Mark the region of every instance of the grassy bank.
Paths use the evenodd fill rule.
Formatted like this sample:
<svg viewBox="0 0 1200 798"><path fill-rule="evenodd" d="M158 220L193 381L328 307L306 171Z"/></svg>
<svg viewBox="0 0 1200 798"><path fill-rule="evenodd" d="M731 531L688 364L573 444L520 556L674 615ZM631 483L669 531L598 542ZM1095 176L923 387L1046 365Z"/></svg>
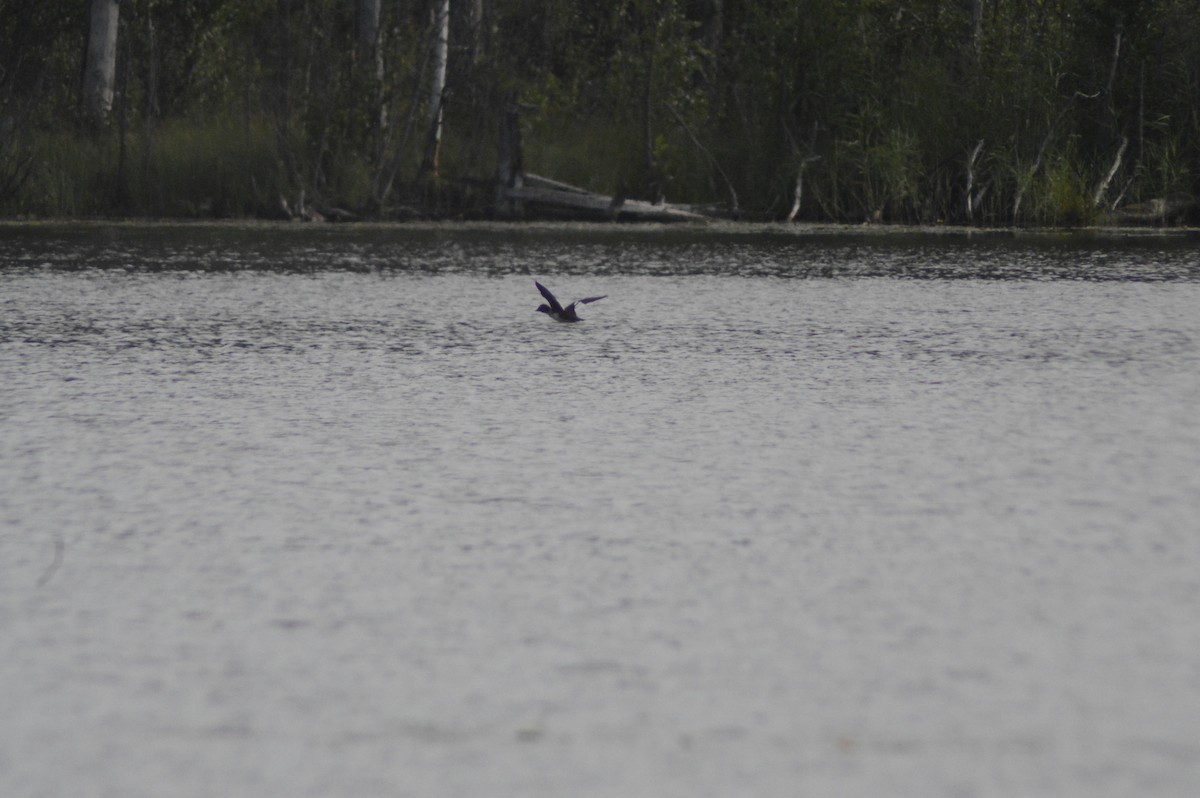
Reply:
<svg viewBox="0 0 1200 798"><path fill-rule="evenodd" d="M175 120L120 133L111 129L99 137L67 132L43 135L24 150L31 166L23 185L0 204L2 217L80 219L110 217L201 219L286 217L281 201L294 211L300 193L318 172L324 190L308 199L349 210L362 218L397 219L396 207L404 208L403 218L487 218L491 212L489 183L495 167L481 130L477 141L452 138L442 154L445 179L417 184L412 170L402 175L389 207L378 206L371 194L381 167L378 160L356 151L310 158L305 143L279 135L265 118L253 120ZM964 224L954 209L960 201L948 177L926 171L919 145L901 136L870 147L857 140L839 141L830 156L814 163L805 174L803 220L854 224L876 222L912 225ZM1095 170L1067 155L1057 156L1036 170L1013 155L1009 162L994 154L988 161L989 189L977 204L975 225L1007 227L1077 227L1131 223L1093 201L1087 175ZM608 195L629 189L621 177L637 170L637 138L621 125L550 119L531 123L526 139L525 164L528 170ZM741 209L741 219L765 221L778 220L787 212L795 180L791 171L779 170L728 177L712 167L715 157L735 158L737 141L703 148L680 131L659 142L663 160L672 159L661 190L669 201L705 203L742 196L757 183L765 185L766 200ZM1135 218L1132 223L1159 225L1195 222L1194 208L1186 191L1177 191L1178 206Z"/></svg>

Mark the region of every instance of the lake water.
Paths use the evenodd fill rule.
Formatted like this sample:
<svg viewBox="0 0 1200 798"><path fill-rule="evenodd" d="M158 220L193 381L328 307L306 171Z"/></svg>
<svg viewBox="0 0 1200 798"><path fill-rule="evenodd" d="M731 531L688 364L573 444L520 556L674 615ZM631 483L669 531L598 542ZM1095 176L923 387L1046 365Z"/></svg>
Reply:
<svg viewBox="0 0 1200 798"><path fill-rule="evenodd" d="M16 798L507 796L1191 797L1200 783L1200 241L1183 236L827 235L746 229L129 227L0 227L0 795ZM535 277L565 298L607 293L567 326L536 313Z"/></svg>

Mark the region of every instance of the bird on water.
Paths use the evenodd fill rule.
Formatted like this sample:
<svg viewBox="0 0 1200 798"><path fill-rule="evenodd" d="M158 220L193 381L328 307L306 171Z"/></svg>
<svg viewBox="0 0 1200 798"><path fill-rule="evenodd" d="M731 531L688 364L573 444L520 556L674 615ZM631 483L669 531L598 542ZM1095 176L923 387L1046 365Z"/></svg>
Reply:
<svg viewBox="0 0 1200 798"><path fill-rule="evenodd" d="M545 299L546 303L540 305L535 311L548 314L552 318L560 322L576 322L581 321L575 310L576 304L587 304L608 297L606 295L591 297L575 300L564 308L549 290L538 282L534 282L540 293Z"/></svg>

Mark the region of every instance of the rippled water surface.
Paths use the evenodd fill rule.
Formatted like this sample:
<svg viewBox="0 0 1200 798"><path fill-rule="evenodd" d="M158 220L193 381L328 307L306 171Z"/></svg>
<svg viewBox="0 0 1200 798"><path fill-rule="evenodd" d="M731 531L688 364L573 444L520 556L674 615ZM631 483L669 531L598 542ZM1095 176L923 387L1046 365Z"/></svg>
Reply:
<svg viewBox="0 0 1200 798"><path fill-rule="evenodd" d="M835 235L608 228L295 228L0 227L0 794L7 796L903 796L1192 796L1200 775L1200 244L1181 236ZM535 276L565 298L607 293L570 326L536 313Z"/></svg>

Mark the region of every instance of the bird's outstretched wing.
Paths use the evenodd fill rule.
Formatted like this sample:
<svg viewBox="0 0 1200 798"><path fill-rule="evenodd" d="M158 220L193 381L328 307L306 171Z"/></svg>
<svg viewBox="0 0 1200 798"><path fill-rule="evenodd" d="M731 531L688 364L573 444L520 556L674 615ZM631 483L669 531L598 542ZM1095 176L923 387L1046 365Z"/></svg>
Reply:
<svg viewBox="0 0 1200 798"><path fill-rule="evenodd" d="M546 300L552 310L556 312L562 312L562 307L558 301L550 291L537 281L535 281L535 285L541 294Z"/></svg>
<svg viewBox="0 0 1200 798"><path fill-rule="evenodd" d="M577 304L586 304L597 301L603 299L607 297L607 295L598 296L592 297L576 300Z"/></svg>

